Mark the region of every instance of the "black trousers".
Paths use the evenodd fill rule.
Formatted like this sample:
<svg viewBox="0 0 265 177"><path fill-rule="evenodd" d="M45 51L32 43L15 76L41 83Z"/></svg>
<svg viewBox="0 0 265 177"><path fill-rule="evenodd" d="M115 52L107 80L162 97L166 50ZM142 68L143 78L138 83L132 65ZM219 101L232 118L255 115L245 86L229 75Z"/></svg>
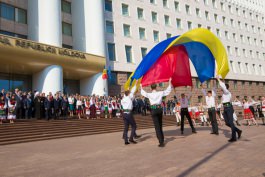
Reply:
<svg viewBox="0 0 265 177"><path fill-rule="evenodd" d="M46 119L49 120L52 118L52 109L46 109Z"/></svg>
<svg viewBox="0 0 265 177"><path fill-rule="evenodd" d="M160 144L163 144L164 142L164 136L162 127L163 127L162 123L162 119L163 111L162 109L152 109L151 112L151 114L153 121L156 133L157 139L158 139Z"/></svg>
<svg viewBox="0 0 265 177"><path fill-rule="evenodd" d="M128 134L129 127L131 124L131 132L130 137L129 139L132 140L133 140L133 139L135 136L136 127L136 123L133 117L133 114L131 113L124 113L123 115L124 125L123 140L124 138L125 142L128 142Z"/></svg>
<svg viewBox="0 0 265 177"><path fill-rule="evenodd" d="M212 132L217 134L218 132L219 134L218 129L218 125L216 117L216 110L214 109L208 109L208 112L209 118L211 122L212 128Z"/></svg>
<svg viewBox="0 0 265 177"><path fill-rule="evenodd" d="M237 132L241 131L234 125L233 116L234 110L232 106L228 107L224 107L224 110L223 114L226 125L231 128L232 133L232 137L231 138L235 140L237 139L236 136L236 132Z"/></svg>
<svg viewBox="0 0 265 177"><path fill-rule="evenodd" d="M195 129L192 123L190 115L188 111L188 108L181 108L181 129L182 133L184 130L184 116L186 116L186 118L187 118L191 128L193 129L191 130L195 130Z"/></svg>

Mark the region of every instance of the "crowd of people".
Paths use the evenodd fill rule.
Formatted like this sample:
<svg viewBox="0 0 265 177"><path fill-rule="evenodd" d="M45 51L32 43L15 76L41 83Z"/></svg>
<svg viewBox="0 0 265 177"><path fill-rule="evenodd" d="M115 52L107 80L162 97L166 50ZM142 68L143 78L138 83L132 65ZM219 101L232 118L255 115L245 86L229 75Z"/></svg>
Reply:
<svg viewBox="0 0 265 177"><path fill-rule="evenodd" d="M55 94L50 93L46 95L37 91L31 92L23 92L16 88L13 92L6 92L3 88L0 93L0 121L1 125L4 120L9 120L10 123L14 123L14 119L29 119L33 118L50 120L51 119L66 119L69 117L74 117L89 119L112 118L121 118L122 109L121 102L122 96L86 96L82 96L78 94L65 95L59 91ZM242 100L242 103L237 99L234 100L233 105L240 107L244 110L244 118L248 125L257 124L255 119L264 117L262 110L262 105L265 106L264 96L261 100L255 101L251 98ZM206 105L202 103L195 105L189 105L188 110L192 120L193 125L196 126L200 123L209 127L210 123L208 116L208 110ZM175 115L177 124L180 127L181 118L180 113L181 107L176 94L172 99L165 100L165 96L160 104L163 111L163 115ZM140 114L145 117L151 110L150 100L142 96L133 98L133 108L132 112L135 114ZM221 115L222 104L216 105L217 118L219 125L222 125L223 116ZM240 125L235 114L233 115L237 125Z"/></svg>

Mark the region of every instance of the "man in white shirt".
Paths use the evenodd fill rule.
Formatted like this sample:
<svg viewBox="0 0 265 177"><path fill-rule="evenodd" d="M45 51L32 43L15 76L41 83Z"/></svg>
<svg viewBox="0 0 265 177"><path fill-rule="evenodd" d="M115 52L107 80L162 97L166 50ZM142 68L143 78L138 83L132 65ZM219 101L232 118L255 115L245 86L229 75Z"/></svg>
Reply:
<svg viewBox="0 0 265 177"><path fill-rule="evenodd" d="M135 144L138 142L134 141L134 137L136 137L136 124L132 114L133 104L134 94L136 90L136 85L130 90L125 91L125 94L121 101L121 103L123 110L124 129L123 138L125 142L125 145L127 145L131 143ZM129 125L131 125L131 134L128 142L128 133Z"/></svg>
<svg viewBox="0 0 265 177"><path fill-rule="evenodd" d="M233 116L234 110L231 102L232 96L229 90L229 86L230 85L226 84L220 80L219 76L216 77L219 82L219 84L221 88L223 93L222 96L222 102L224 109L223 115L225 120L226 125L230 127L232 132L232 136L230 140L227 141L232 142L238 141L237 140L236 133L238 133L238 140L241 137L242 131L235 126L233 120Z"/></svg>
<svg viewBox="0 0 265 177"><path fill-rule="evenodd" d="M181 108L181 134L184 134L184 116L186 116L188 120L190 126L192 130L192 133L197 133L192 122L191 117L189 113L188 106L189 108L189 101L192 95L190 91L190 94L186 96L186 95L182 93L179 99L180 104Z"/></svg>
<svg viewBox="0 0 265 177"><path fill-rule="evenodd" d="M142 85L141 86L141 94L145 97L149 99L151 106L151 113L155 128L156 132L156 135L159 141L159 147L164 147L164 136L162 128L162 118L163 112L161 104L162 100L163 97L169 95L172 89L171 78L169 80L169 85L166 90L162 91L156 91L157 84L152 84L151 86L152 92L150 93L148 93L143 90Z"/></svg>
<svg viewBox="0 0 265 177"><path fill-rule="evenodd" d="M209 90L206 95L206 90L204 89L202 85L201 86L203 95L205 96L206 102L207 107L208 111L209 118L211 122L212 128L212 132L211 134L219 135L217 119L216 118L215 98L216 96L215 87L213 90Z"/></svg>

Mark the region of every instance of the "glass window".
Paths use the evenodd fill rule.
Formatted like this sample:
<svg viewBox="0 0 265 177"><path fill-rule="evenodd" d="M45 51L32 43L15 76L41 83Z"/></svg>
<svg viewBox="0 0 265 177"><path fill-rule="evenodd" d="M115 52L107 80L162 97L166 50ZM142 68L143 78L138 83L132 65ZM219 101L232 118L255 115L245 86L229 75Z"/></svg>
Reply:
<svg viewBox="0 0 265 177"><path fill-rule="evenodd" d="M17 8L16 9L16 20L15 21L19 23L27 24L27 11L23 9Z"/></svg>
<svg viewBox="0 0 265 177"><path fill-rule="evenodd" d="M122 4L122 15L127 16L129 16L129 6L126 4Z"/></svg>
<svg viewBox="0 0 265 177"><path fill-rule="evenodd" d="M197 17L200 17L200 9L198 8L196 8L196 13Z"/></svg>
<svg viewBox="0 0 265 177"><path fill-rule="evenodd" d="M128 25L124 24L123 27L124 32L124 36L128 37L132 36L130 34L130 25Z"/></svg>
<svg viewBox="0 0 265 177"><path fill-rule="evenodd" d="M106 32L109 33L113 34L114 33L114 29L113 22L111 21L106 21Z"/></svg>
<svg viewBox="0 0 265 177"><path fill-rule="evenodd" d="M177 1L174 2L175 10L175 11L179 11L179 2Z"/></svg>
<svg viewBox="0 0 265 177"><path fill-rule="evenodd" d="M168 33L166 35L167 39L172 37L172 34Z"/></svg>
<svg viewBox="0 0 265 177"><path fill-rule="evenodd" d="M62 25L62 32L63 34L68 36L72 36L72 25L68 23L63 22Z"/></svg>
<svg viewBox="0 0 265 177"><path fill-rule="evenodd" d="M71 2L70 2L63 0L61 2L61 7L63 12L71 14Z"/></svg>
<svg viewBox="0 0 265 177"><path fill-rule="evenodd" d="M126 44L125 49L126 55L126 59L128 63L132 63L132 46L127 46Z"/></svg>
<svg viewBox="0 0 265 177"><path fill-rule="evenodd" d="M112 0L105 0L105 10L111 12L112 12Z"/></svg>
<svg viewBox="0 0 265 177"><path fill-rule="evenodd" d="M68 45L66 44L62 44L62 47L65 48L69 49L73 49L73 46Z"/></svg>
<svg viewBox="0 0 265 177"><path fill-rule="evenodd" d="M168 8L168 0L163 0L163 7Z"/></svg>
<svg viewBox="0 0 265 177"><path fill-rule="evenodd" d="M188 29L191 30L192 28L192 22L188 21L187 24L188 22Z"/></svg>
<svg viewBox="0 0 265 177"><path fill-rule="evenodd" d="M141 51L141 53L143 59L146 55L147 53L147 48L143 48L142 46Z"/></svg>
<svg viewBox="0 0 265 177"><path fill-rule="evenodd" d="M143 9L139 8L137 8L138 19L142 19L140 20L144 19Z"/></svg>
<svg viewBox="0 0 265 177"><path fill-rule="evenodd" d="M1 6L1 17L9 20L15 21L15 8L13 6L6 4L2 3L0 4Z"/></svg>
<svg viewBox="0 0 265 177"><path fill-rule="evenodd" d="M111 79L108 79L108 83L111 85L116 85L117 83L117 73L115 72L111 72Z"/></svg>
<svg viewBox="0 0 265 177"><path fill-rule="evenodd" d="M115 46L115 44L113 43L107 43L108 52L108 56L110 61L116 61Z"/></svg>
<svg viewBox="0 0 265 177"><path fill-rule="evenodd" d="M185 5L186 13L186 14L190 14L190 6L189 5Z"/></svg>
<svg viewBox="0 0 265 177"><path fill-rule="evenodd" d="M153 23L157 23L158 22L157 17L157 13L156 12L152 12L152 21Z"/></svg>
<svg viewBox="0 0 265 177"><path fill-rule="evenodd" d="M181 19L176 19L177 29L181 29L182 25L181 27Z"/></svg>
<svg viewBox="0 0 265 177"><path fill-rule="evenodd" d="M156 4L156 0L150 0L151 5L152 4Z"/></svg>
<svg viewBox="0 0 265 177"><path fill-rule="evenodd" d="M170 19L168 15L165 15L164 17L165 21L165 25L168 26L170 26Z"/></svg>
<svg viewBox="0 0 265 177"><path fill-rule="evenodd" d="M154 42L159 42L159 32L157 31L153 31L153 34Z"/></svg>
<svg viewBox="0 0 265 177"><path fill-rule="evenodd" d="M139 37L141 40L145 40L146 39L145 34L145 28L139 28Z"/></svg>
<svg viewBox="0 0 265 177"><path fill-rule="evenodd" d="M27 39L27 36L25 35L18 34L6 31L4 31L0 30L0 34L2 34L6 35L20 38Z"/></svg>

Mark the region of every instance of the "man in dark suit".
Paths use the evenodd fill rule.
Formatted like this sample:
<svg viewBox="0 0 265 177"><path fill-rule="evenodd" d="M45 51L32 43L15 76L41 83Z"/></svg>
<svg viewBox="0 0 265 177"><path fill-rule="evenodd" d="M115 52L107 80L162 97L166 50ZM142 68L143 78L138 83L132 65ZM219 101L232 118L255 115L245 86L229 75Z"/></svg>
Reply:
<svg viewBox="0 0 265 177"><path fill-rule="evenodd" d="M48 95L46 99L45 100L44 104L46 113L46 116L47 120L50 120L52 116L52 102L49 95Z"/></svg>
<svg viewBox="0 0 265 177"><path fill-rule="evenodd" d="M2 89L0 93L0 97L4 97L3 96L5 97L6 96L5 89Z"/></svg>
<svg viewBox="0 0 265 177"><path fill-rule="evenodd" d="M54 113L55 119L58 119L60 115L61 103L61 99L60 101L59 96L57 93L54 100Z"/></svg>
<svg viewBox="0 0 265 177"><path fill-rule="evenodd" d="M22 104L23 106L22 99L22 92L18 90L20 89L16 88L15 91L16 109L15 107L16 117L18 119L20 119L22 115Z"/></svg>

